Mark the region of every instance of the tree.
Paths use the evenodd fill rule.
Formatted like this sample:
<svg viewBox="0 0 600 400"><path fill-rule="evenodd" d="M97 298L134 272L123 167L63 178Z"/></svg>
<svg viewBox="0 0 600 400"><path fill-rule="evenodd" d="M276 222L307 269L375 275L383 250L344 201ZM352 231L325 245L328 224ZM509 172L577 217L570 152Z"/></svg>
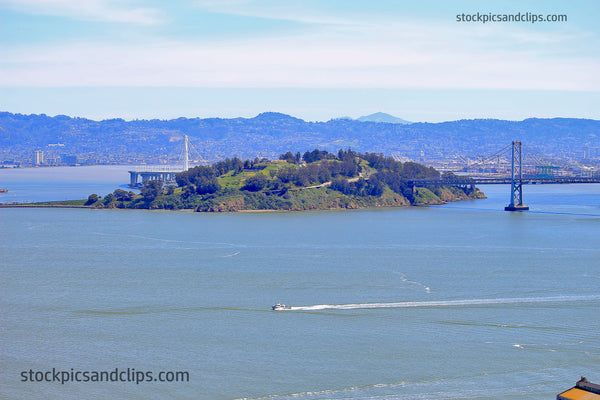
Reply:
<svg viewBox="0 0 600 400"><path fill-rule="evenodd" d="M104 205L108 205L114 201L114 196L111 192L104 197Z"/></svg>
<svg viewBox="0 0 600 400"><path fill-rule="evenodd" d="M358 174L358 167L354 160L355 159L348 159L344 161L343 161L341 165L340 172L343 175L348 177L352 177Z"/></svg>
<svg viewBox="0 0 600 400"><path fill-rule="evenodd" d="M358 155L357 153L353 151L349 148L346 152L342 149L341 148L338 152L338 159L341 161L354 160Z"/></svg>
<svg viewBox="0 0 600 400"><path fill-rule="evenodd" d="M200 195L211 194L221 190L216 174L223 171L228 172L230 168L243 168L243 164L239 159L235 158L233 160L227 159L224 161L217 163L218 168L205 166L198 166L176 175L176 181L179 187L194 187L195 192Z"/></svg>
<svg viewBox="0 0 600 400"><path fill-rule="evenodd" d="M330 189L341 192L342 193L348 195L353 194L354 191L351 184L345 179L336 179L331 182Z"/></svg>
<svg viewBox="0 0 600 400"><path fill-rule="evenodd" d="M97 202L100 198L97 194L90 194L88 197L88 199L85 204L86 205L91 205Z"/></svg>
<svg viewBox="0 0 600 400"><path fill-rule="evenodd" d="M160 180L151 180L145 182L143 187L141 189L141 194L146 202L151 202L162 193L163 182Z"/></svg>
<svg viewBox="0 0 600 400"><path fill-rule="evenodd" d="M244 164L239 158L235 157L231 159L228 158L223 161L218 162L213 165L212 168L217 176L223 175L232 170L236 173L243 172ZM205 168L211 168L209 167L202 167ZM200 167L195 167L198 168Z"/></svg>
<svg viewBox="0 0 600 400"><path fill-rule="evenodd" d="M330 154L327 152L328 151L315 149L311 152L308 151L304 153L303 158L303 159L307 164L310 163L322 160L322 159L329 158Z"/></svg>
<svg viewBox="0 0 600 400"><path fill-rule="evenodd" d="M292 182L296 180L298 175L298 169L291 166L288 167L282 168L281 168L276 175L284 184Z"/></svg>
<svg viewBox="0 0 600 400"><path fill-rule="evenodd" d="M195 178L199 176L206 176L210 177L215 175L215 172L213 168L205 166L196 166L198 167L191 168L186 171L176 174L175 178L178 186L183 187L188 185L193 184Z"/></svg>
<svg viewBox="0 0 600 400"><path fill-rule="evenodd" d="M116 189L113 194L116 200L119 201L130 201L134 198L134 193L130 191L130 192L120 189Z"/></svg>
<svg viewBox="0 0 600 400"><path fill-rule="evenodd" d="M290 151L289 151L284 154L280 155L279 158L281 160L285 160L287 163L294 164L296 163L296 158L294 154Z"/></svg>
<svg viewBox="0 0 600 400"><path fill-rule="evenodd" d="M211 177L197 177L194 182L196 187L196 193L200 195L211 194L216 192L220 190L221 186L215 176Z"/></svg>
<svg viewBox="0 0 600 400"><path fill-rule="evenodd" d="M403 164L403 177L406 179L439 179L440 175L438 171L431 167L427 167L417 163L411 162L407 162Z"/></svg>
<svg viewBox="0 0 600 400"><path fill-rule="evenodd" d="M381 196L384 192L385 187L383 182L379 181L375 176L367 181L368 183L365 189L365 192L369 195L377 197Z"/></svg>
<svg viewBox="0 0 600 400"><path fill-rule="evenodd" d="M244 190L255 192L262 190L266 185L268 180L267 177L260 173L256 175L248 178L247 177L245 184L241 189Z"/></svg>

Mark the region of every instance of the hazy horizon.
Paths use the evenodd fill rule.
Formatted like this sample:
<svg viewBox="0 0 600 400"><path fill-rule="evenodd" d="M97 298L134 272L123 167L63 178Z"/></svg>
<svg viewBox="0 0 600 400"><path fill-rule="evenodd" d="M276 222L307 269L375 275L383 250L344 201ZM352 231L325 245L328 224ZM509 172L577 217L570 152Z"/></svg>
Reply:
<svg viewBox="0 0 600 400"><path fill-rule="evenodd" d="M532 0L525 2L490 1L484 5L473 0L412 2L348 0L292 0L284 2L273 0L186 0L178 2L138 1L3 0L0 5L0 92L0 108L10 112L76 116L94 119L116 118L133 119L192 117L248 117L270 109L316 122L344 116L355 118L381 111L411 121L439 122L459 119L490 118L514 120L555 117L600 119L600 29L597 24L600 2L581 0L572 2ZM488 16L561 17L562 21L477 22L478 13ZM463 13L476 22L463 22Z"/></svg>
<svg viewBox="0 0 600 400"><path fill-rule="evenodd" d="M407 121L403 124L424 123L436 123L453 122L463 120L496 120L516 122L520 122L529 119L573 119L600 120L595 118L554 116L552 117L527 117L519 119L487 118L465 118L435 121L408 121L398 115L394 115L383 112L375 112L365 115L361 115L354 117L343 115L321 120L313 120L305 119L295 115L275 110L266 110L253 115L242 115L226 117L217 115L207 116L176 116L169 118L159 118L155 117L143 118L123 118L118 116L114 117L96 118L91 118L79 115L71 115L60 113L53 114L43 113L35 113L13 112L5 110L0 110L0 112L6 112L17 115L45 115L52 118L63 116L75 119L78 118L87 119L92 121L99 122L116 119L121 119L127 122L135 121L168 120L174 120L179 118L196 119L235 119L239 118L244 119L252 119L258 117L259 115L268 113L281 114L311 123L316 123L347 119L359 122L374 122L387 123L389 122L371 121L359 121L360 118L367 117L376 114L384 114ZM404 123L397 123L401 125Z"/></svg>

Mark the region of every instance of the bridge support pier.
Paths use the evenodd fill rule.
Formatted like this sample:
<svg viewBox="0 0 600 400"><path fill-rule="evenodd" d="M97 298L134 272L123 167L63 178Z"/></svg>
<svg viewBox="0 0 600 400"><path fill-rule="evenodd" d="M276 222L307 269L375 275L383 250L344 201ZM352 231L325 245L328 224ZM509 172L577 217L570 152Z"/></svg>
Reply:
<svg viewBox="0 0 600 400"><path fill-rule="evenodd" d="M505 211L524 211L529 210L529 207L524 205L522 201L522 156L521 141L513 141L512 144L511 181L511 201L509 205L505 207Z"/></svg>
<svg viewBox="0 0 600 400"><path fill-rule="evenodd" d="M524 205L519 205L511 206L509 205L505 207L505 211L525 211L529 210L529 207Z"/></svg>

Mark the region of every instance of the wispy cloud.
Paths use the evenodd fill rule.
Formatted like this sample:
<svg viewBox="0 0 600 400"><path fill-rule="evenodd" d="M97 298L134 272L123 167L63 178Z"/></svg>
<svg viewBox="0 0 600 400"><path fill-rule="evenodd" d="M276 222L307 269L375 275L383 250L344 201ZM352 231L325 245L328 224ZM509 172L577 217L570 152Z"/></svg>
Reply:
<svg viewBox="0 0 600 400"><path fill-rule="evenodd" d="M150 41L137 40L119 43L93 41L54 45L4 46L0 69L0 86L138 86L363 88L437 88L600 91L600 57L578 49L581 41L590 43L584 32L560 30L538 31L529 26L509 25L461 25L450 20L443 24L438 20L409 18L397 15L333 13L308 0L303 3L293 1L215 0L196 0L194 4L205 11L261 18L288 20L309 24L310 28L270 36L246 34L214 41L188 36L154 38ZM77 6L67 0L20 0L19 4L34 5L52 4L52 11L83 16L96 15L102 10L113 12L109 20L128 19L134 22L136 14L131 2L119 3L95 0Z"/></svg>
<svg viewBox="0 0 600 400"><path fill-rule="evenodd" d="M380 41L332 38L324 43L320 37L304 37L302 43L292 38L267 39L218 45L193 42L167 41L130 45L81 43L77 46L48 48L47 47L5 50L0 72L0 85L14 86L174 86L222 87L419 88L469 88L579 90L600 90L599 63L593 60L565 59L549 62L526 52L499 51L484 53L475 48L448 43L443 37L437 37L435 41L430 37L409 32L399 34Z"/></svg>
<svg viewBox="0 0 600 400"><path fill-rule="evenodd" d="M90 21L102 21L141 24L152 24L161 23L161 19L159 10L154 8L140 7L136 7L131 1L99 0L1 0L0 5L24 12L36 15L60 16L74 19Z"/></svg>
<svg viewBox="0 0 600 400"><path fill-rule="evenodd" d="M305 0L301 1L293 0L282 1L278 0L196 0L193 4L198 8L211 12L231 15L288 21L310 24L324 24L339 25L354 24L354 21L346 18L338 12L334 14L326 12L323 8L319 6L321 2L315 2L312 0Z"/></svg>

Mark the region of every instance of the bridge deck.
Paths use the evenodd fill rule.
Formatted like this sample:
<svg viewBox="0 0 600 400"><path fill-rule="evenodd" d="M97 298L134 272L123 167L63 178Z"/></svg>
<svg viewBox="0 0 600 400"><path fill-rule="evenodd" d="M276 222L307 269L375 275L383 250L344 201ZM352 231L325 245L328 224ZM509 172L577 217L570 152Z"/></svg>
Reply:
<svg viewBox="0 0 600 400"><path fill-rule="evenodd" d="M160 180L164 182L174 182L176 174L181 172L181 169L176 170L174 169L168 169L167 168L160 170L129 170L130 178L130 182L129 186L134 187L140 186L147 181L152 180Z"/></svg>
<svg viewBox="0 0 600 400"><path fill-rule="evenodd" d="M454 186L496 184L511 184L511 177L502 177L500 178L475 178L453 179L418 179L410 180L409 183L416 186L422 185L425 186ZM600 183L600 177L557 177L551 178L523 177L521 181L524 184L561 184L584 183Z"/></svg>

